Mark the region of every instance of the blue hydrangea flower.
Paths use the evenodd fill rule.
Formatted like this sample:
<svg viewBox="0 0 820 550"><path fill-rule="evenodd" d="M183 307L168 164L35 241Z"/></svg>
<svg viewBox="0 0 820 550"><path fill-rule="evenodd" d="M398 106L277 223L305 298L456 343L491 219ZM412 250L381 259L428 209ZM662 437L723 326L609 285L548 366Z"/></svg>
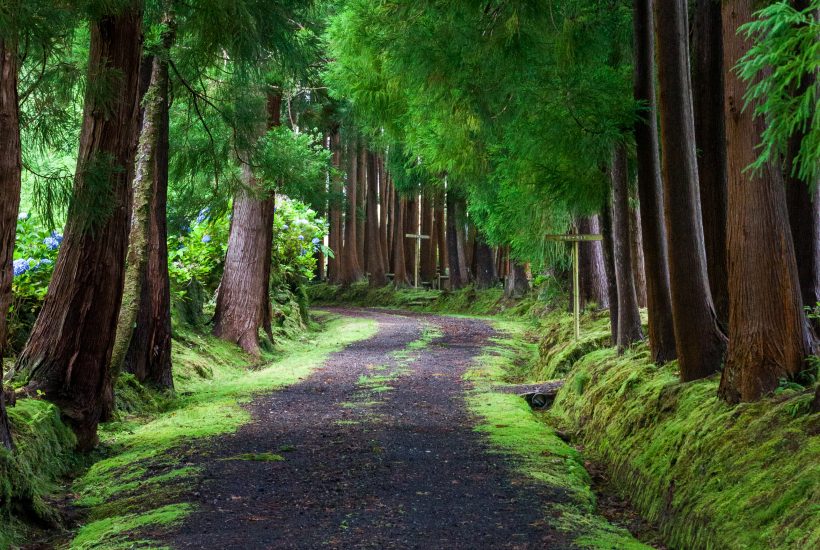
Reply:
<svg viewBox="0 0 820 550"><path fill-rule="evenodd" d="M60 244L62 243L63 239L63 235L55 231L52 231L50 235L53 239L54 239Z"/></svg>
<svg viewBox="0 0 820 550"><path fill-rule="evenodd" d="M53 250L57 249L60 245L60 241L59 240L55 238L50 236L51 237L46 237L43 241L43 242L47 247L49 250Z"/></svg>
<svg viewBox="0 0 820 550"><path fill-rule="evenodd" d="M200 224L204 222L207 218L209 214L210 210L206 207L201 210L198 215L195 221L196 224Z"/></svg>
<svg viewBox="0 0 820 550"><path fill-rule="evenodd" d="M207 234L202 237L201 242L206 243L212 242L210 241L212 240L211 236Z"/></svg>
<svg viewBox="0 0 820 550"><path fill-rule="evenodd" d="M312 239L312 243L315 245L316 245L320 244L321 240L317 237L315 237Z"/></svg>
<svg viewBox="0 0 820 550"><path fill-rule="evenodd" d="M54 264L53 263L53 261L47 258L45 259L41 259L38 263L36 267L38 268L42 266L46 266Z"/></svg>
<svg viewBox="0 0 820 550"><path fill-rule="evenodd" d="M298 240L302 241L304 240L304 236L303 235L299 235L298 238Z"/></svg>
<svg viewBox="0 0 820 550"><path fill-rule="evenodd" d="M18 220L22 220L20 221L26 220L29 218L29 214L26 212L20 212L18 215Z"/></svg>
<svg viewBox="0 0 820 550"><path fill-rule="evenodd" d="M29 270L30 266L28 260L24 259L13 260L13 275L17 276L21 275Z"/></svg>
<svg viewBox="0 0 820 550"><path fill-rule="evenodd" d="M286 231L287 230L289 230L289 226L286 224L282 226L282 229Z"/></svg>

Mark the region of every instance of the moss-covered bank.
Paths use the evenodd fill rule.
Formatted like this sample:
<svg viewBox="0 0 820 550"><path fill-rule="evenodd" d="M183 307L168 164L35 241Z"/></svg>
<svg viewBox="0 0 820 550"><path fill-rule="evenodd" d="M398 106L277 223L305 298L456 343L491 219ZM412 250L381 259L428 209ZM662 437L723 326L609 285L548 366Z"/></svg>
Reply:
<svg viewBox="0 0 820 550"><path fill-rule="evenodd" d="M718 377L685 384L679 382L675 362L661 367L652 364L645 344L636 347L620 357L599 338L602 320L587 322L585 339L575 344L566 332L567 319L557 321L541 342L542 360L535 377L567 376L567 381L550 412L551 421L574 434L588 456L606 467L615 488L633 503L644 516L658 525L671 547L691 549L789 549L820 548L820 414L808 413L813 390L791 386L758 403L730 406L717 399Z"/></svg>

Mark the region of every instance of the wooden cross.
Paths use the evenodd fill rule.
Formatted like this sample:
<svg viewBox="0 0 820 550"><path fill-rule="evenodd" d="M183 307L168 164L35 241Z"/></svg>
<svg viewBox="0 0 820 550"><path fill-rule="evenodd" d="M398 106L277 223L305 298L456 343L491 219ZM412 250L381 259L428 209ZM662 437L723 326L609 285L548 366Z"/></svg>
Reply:
<svg viewBox="0 0 820 550"><path fill-rule="evenodd" d="M572 257L573 269L573 306L574 320L575 340L580 339L580 301L579 252L579 246L580 242L593 242L602 240L602 235L598 234L563 234L559 235L546 235L547 240L566 242L573 242L573 253Z"/></svg>
<svg viewBox="0 0 820 550"><path fill-rule="evenodd" d="M419 274L420 266L421 244L421 239L430 239L430 235L415 234L409 233L404 236L407 238L414 238L416 241L415 270L414 287L417 288L419 287Z"/></svg>

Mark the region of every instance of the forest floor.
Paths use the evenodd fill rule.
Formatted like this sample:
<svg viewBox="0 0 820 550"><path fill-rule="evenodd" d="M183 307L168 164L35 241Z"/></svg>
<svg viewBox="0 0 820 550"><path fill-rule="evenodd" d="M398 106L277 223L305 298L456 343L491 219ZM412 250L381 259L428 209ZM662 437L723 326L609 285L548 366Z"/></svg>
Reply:
<svg viewBox="0 0 820 550"><path fill-rule="evenodd" d="M511 358L496 327L484 320L371 310L333 308L333 314L377 322L377 333L329 356L323 365L302 381L257 397L245 406L251 418L234 433L196 440L187 446L177 465L200 472L185 496L187 512L174 522L143 525L128 538L139 547L216 548L646 548L623 528L612 525L597 513L583 459L528 409L519 396L495 392L500 363Z"/></svg>

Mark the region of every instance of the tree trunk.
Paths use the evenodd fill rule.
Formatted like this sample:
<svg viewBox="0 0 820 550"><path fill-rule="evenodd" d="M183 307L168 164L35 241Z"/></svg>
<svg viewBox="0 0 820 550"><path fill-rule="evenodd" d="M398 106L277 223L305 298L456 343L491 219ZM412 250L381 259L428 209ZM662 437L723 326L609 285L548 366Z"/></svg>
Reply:
<svg viewBox="0 0 820 550"><path fill-rule="evenodd" d="M420 276L422 281L430 283L435 276L435 251L434 230L433 226L434 222L434 215L431 198L425 194L422 198L421 203L421 234L426 235L431 238L421 240Z"/></svg>
<svg viewBox="0 0 820 550"><path fill-rule="evenodd" d="M381 243L383 266L382 270L386 273L390 271L389 251L390 249L388 238L388 232L389 222L388 218L389 204L389 195L384 158L381 156L377 156L377 161L379 188L379 232Z"/></svg>
<svg viewBox="0 0 820 550"><path fill-rule="evenodd" d="M358 258L357 246L358 241L357 236L358 225L357 220L357 212L358 161L357 140L353 139L349 145L349 167L346 188L346 204L343 251L341 255L341 273L340 284L347 286L358 281L362 278L362 273Z"/></svg>
<svg viewBox="0 0 820 550"><path fill-rule="evenodd" d="M242 186L236 193L233 204L230 232L223 273L217 296L213 334L221 339L238 344L243 350L254 356L260 356L259 329L264 329L272 340L270 293L270 282L275 204L274 193L266 189L257 180L249 163L242 162ZM268 123L270 127L279 126L281 122L281 94L269 93L267 107Z"/></svg>
<svg viewBox="0 0 820 550"><path fill-rule="evenodd" d="M510 261L510 269L505 281L505 285L504 296L509 299L519 299L526 295L529 291L529 282L527 278L526 266L515 261Z"/></svg>
<svg viewBox="0 0 820 550"><path fill-rule="evenodd" d="M404 214L406 210L405 199L400 197L397 191L393 195L394 206L393 207L394 215L393 226L394 224L392 245L393 251L393 269L394 277L393 282L395 287L400 288L409 285L409 279L406 269L405 254L404 219Z"/></svg>
<svg viewBox="0 0 820 550"><path fill-rule="evenodd" d="M729 347L719 389L720 396L731 403L756 400L776 389L780 378L792 378L802 370L811 347L808 325L803 310L794 247L789 226L786 193L779 167L768 165L758 173L745 170L757 158L756 148L766 121L754 116L752 107L743 109L746 86L732 70L725 72L725 116L728 180L728 219L727 236L729 291ZM726 0L723 5L724 67L734 67L751 45L737 30L739 26L752 20L752 0Z"/></svg>
<svg viewBox="0 0 820 550"><path fill-rule="evenodd" d="M698 157L697 161L700 186L700 200L709 282L716 313L720 324L725 327L728 317L728 298L726 252L726 219L727 199L725 135L723 116L723 95L717 91L723 89L723 72L720 0L697 0L694 14L692 54L692 73L694 120Z"/></svg>
<svg viewBox="0 0 820 550"><path fill-rule="evenodd" d="M448 265L447 234L445 216L444 199L440 195L437 199L435 209L435 226L437 229L436 234L438 254L438 274L445 275Z"/></svg>
<svg viewBox="0 0 820 550"><path fill-rule="evenodd" d="M697 177L697 168L691 82L689 69L686 0L671 0L654 5L658 59L659 102L662 134L662 158L664 193L669 199L664 203L669 258L670 288L676 346L681 379L686 382L713 374L720 366L726 341L719 328L709 286Z"/></svg>
<svg viewBox="0 0 820 550"><path fill-rule="evenodd" d="M615 267L611 201L606 199L600 215L600 222L602 238L602 248L606 278L611 335L611 343L613 346L617 345L618 339L618 329L619 311L618 293L616 281Z"/></svg>
<svg viewBox="0 0 820 550"><path fill-rule="evenodd" d="M166 16L167 31L163 37L164 56L153 56L147 66L148 84L142 99L143 110L132 195L131 218L123 299L119 317L111 367L115 378L122 369L131 373L141 382L165 389L173 389L171 353L170 283L168 271L167 234L167 199L169 144L169 84L167 55L174 41L173 20Z"/></svg>
<svg viewBox="0 0 820 550"><path fill-rule="evenodd" d="M463 260L463 255L460 254L458 243L458 225L461 223L459 219L456 197L449 190L446 198L447 218L446 222L447 228L446 240L449 262L449 281L450 289L455 290L463 287L467 284L466 277L466 273L462 271Z"/></svg>
<svg viewBox="0 0 820 550"><path fill-rule="evenodd" d="M640 212L638 207L629 206L629 221L630 243L632 259L632 267L638 306L641 308L647 308L647 293L645 271L645 263L643 249Z"/></svg>
<svg viewBox="0 0 820 550"><path fill-rule="evenodd" d="M328 281L333 284L339 284L341 277L340 263L342 256L342 211L340 205L342 198L342 188L343 184L339 176L334 176L331 181L331 190L329 220L329 247L333 253L333 257L328 259ZM341 143L339 130L337 126L331 134L332 165L337 170L341 171Z"/></svg>
<svg viewBox="0 0 820 550"><path fill-rule="evenodd" d="M457 258L462 287L468 285L472 279L467 258L468 237L466 228L465 203L463 199L457 197L455 203L455 213L454 217L456 222L455 228L457 248Z"/></svg>
<svg viewBox="0 0 820 550"><path fill-rule="evenodd" d="M123 289L124 270L128 233L129 190L133 177L139 107L137 98L140 62L141 10L133 3L115 16L104 16L90 24L89 76L72 203L68 215L64 237L43 307L15 369L28 375L27 390L30 394L42 393L61 408L64 418L77 434L79 450L90 450L97 442L96 432L106 397L112 394L112 379L109 367ZM104 99L94 92L96 79L114 74L118 77L105 80L109 92Z"/></svg>
<svg viewBox="0 0 820 550"><path fill-rule="evenodd" d="M606 268L604 263L603 248L601 241L581 242L579 252L581 304L582 308L590 303L595 303L599 309L609 308L609 303ZM579 234L600 234L600 227L598 216L580 217L577 223Z"/></svg>
<svg viewBox="0 0 820 550"><path fill-rule="evenodd" d="M10 449L12 445L11 433L6 413L3 391L3 358L7 350L8 340L8 314L12 296L13 262L17 219L20 201L22 168L18 92L18 65L17 48L12 44L0 39L0 445Z"/></svg>
<svg viewBox="0 0 820 550"><path fill-rule="evenodd" d="M806 132L799 128L789 141L786 159L786 188L790 225L794 244L803 306L815 308L820 300L820 203L817 199L817 191L811 192L808 183L801 180L795 175L793 161L800 149ZM803 95L811 86L817 86L816 75L804 77L796 87L794 96ZM792 5L797 11L807 10L810 4L808 0L792 0ZM816 321L815 329L820 328Z"/></svg>
<svg viewBox="0 0 820 550"><path fill-rule="evenodd" d="M633 343L643 338L633 274L631 244L629 230L629 204L627 154L624 145L620 144L615 147L610 170L612 193L612 224L613 256L618 303L618 326L616 342L619 352L622 352Z"/></svg>
<svg viewBox="0 0 820 550"><path fill-rule="evenodd" d="M405 236L408 234L417 234L419 231L419 203L418 196L414 194L406 199L406 210L404 220L405 222L401 237L405 239L405 250L406 270L413 285L417 285L420 282L415 280L416 270L417 242L415 238L409 238Z"/></svg>
<svg viewBox="0 0 820 550"><path fill-rule="evenodd" d="M494 287L496 280L496 273L492 247L486 243L485 239L481 234L477 234L475 242L475 254L476 274L475 285L477 289L488 289Z"/></svg>
<svg viewBox="0 0 820 550"><path fill-rule="evenodd" d="M666 233L663 220L664 202L658 143L654 66L655 60L654 50L652 0L635 0L634 29L635 68L634 77L634 98L646 106L643 117L636 122L634 131L636 144L640 218L646 284L649 344L653 360L659 364L674 360L676 353L670 287Z"/></svg>
<svg viewBox="0 0 820 550"><path fill-rule="evenodd" d="M362 271L362 276L366 276L370 268L367 264L366 247L366 200L368 188L367 178L368 154L367 148L363 142L359 144L357 199L357 204L355 212L356 228L356 252L358 264Z"/></svg>
<svg viewBox="0 0 820 550"><path fill-rule="evenodd" d="M378 160L374 152L368 152L367 157L367 178L369 189L367 196L367 223L368 263L370 267L369 286L374 287L381 287L386 285L388 281L385 275L383 254L381 246L381 230L379 224L379 207L377 166Z"/></svg>

